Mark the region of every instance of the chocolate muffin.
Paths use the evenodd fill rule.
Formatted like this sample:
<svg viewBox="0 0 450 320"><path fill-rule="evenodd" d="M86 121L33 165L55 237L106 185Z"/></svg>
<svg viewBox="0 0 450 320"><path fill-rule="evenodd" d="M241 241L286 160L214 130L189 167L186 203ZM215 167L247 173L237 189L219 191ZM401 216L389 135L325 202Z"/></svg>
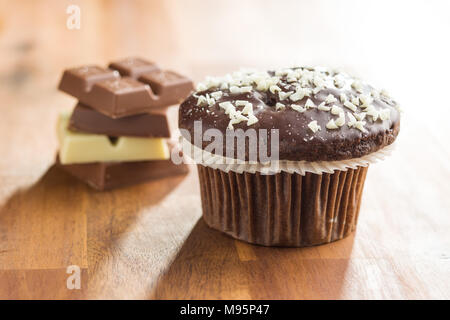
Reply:
<svg viewBox="0 0 450 320"><path fill-rule="evenodd" d="M237 164L230 164L219 168L208 162L199 161L198 166L204 220L209 226L224 232L236 238L252 243L270 246L308 246L326 243L340 239L351 233L356 227L367 166L346 164L360 163L360 159L369 158L394 142L399 132L400 124L400 112L397 104L388 94L344 73L321 68L295 67L265 72L241 71L218 78L209 77L181 104L179 112L179 127L184 138L201 149L217 155L242 160ZM280 164L274 174L264 174L249 164L264 162L268 153L272 162ZM210 128L223 135L224 148L211 148ZM242 138L243 144L233 143L230 152L227 137ZM258 133L255 141L249 138L249 128ZM302 170L303 167L315 167L315 171ZM336 168L331 171L320 168Z"/></svg>

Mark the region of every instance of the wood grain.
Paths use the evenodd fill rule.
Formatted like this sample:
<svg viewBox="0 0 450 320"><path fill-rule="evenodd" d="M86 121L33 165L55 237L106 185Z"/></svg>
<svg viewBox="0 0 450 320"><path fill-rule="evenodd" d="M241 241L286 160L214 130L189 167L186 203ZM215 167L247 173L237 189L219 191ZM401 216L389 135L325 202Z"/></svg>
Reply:
<svg viewBox="0 0 450 320"><path fill-rule="evenodd" d="M450 47L446 38L450 25L447 15L449 4L445 2L329 1L225 1L70 1L81 6L82 19L81 30L68 30L65 25L67 1L0 1L0 299L113 299L212 299L216 298L243 299L450 299L450 293L450 135L448 123L450 112L447 101ZM94 191L53 166L57 146L55 128L57 114L74 106L74 100L55 89L63 68L89 63L100 63L130 55L140 55L198 79L209 74L220 74L243 66L264 68L293 64L321 64L340 67L390 91L403 107L402 128L394 154L384 162L371 166L368 174L356 233L343 240L323 246L299 249L259 247L237 241L208 228L202 219L196 167L185 177L175 177L103 193ZM82 290L67 290L68 265L79 265L82 271ZM176 110L172 111L172 125L176 124Z"/></svg>

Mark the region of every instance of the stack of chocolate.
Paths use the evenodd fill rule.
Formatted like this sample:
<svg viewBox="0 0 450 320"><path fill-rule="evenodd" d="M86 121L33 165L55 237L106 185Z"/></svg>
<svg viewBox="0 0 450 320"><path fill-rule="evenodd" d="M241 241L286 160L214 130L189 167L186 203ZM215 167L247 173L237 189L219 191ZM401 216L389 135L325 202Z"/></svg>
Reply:
<svg viewBox="0 0 450 320"><path fill-rule="evenodd" d="M65 71L59 85L60 90L73 96L79 100L71 114L61 114L58 123L58 135L60 146L57 162L59 166L74 176L86 182L95 189L102 190L133 184L170 175L187 173L186 165L176 165L170 160L171 146L168 142L170 131L166 113L169 106L180 103L194 89L191 80L172 71L161 70L156 64L137 58L130 58L121 61L110 63L108 68L93 66L83 66Z"/></svg>

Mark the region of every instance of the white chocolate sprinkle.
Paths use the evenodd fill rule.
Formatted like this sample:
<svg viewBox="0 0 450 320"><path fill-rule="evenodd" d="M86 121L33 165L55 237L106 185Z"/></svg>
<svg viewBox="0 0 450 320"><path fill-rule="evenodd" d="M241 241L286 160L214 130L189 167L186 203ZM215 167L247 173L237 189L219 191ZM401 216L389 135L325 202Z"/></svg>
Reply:
<svg viewBox="0 0 450 320"><path fill-rule="evenodd" d="M336 124L334 119L332 119L326 124L326 128L329 129L337 129L339 128Z"/></svg>
<svg viewBox="0 0 450 320"><path fill-rule="evenodd" d="M269 82L264 79L257 79L259 80L255 81L257 85L256 89L260 91L267 91L269 87Z"/></svg>
<svg viewBox="0 0 450 320"><path fill-rule="evenodd" d="M308 88L304 88L298 87L300 88L297 88L295 93L291 94L289 98L291 99L289 100L295 101L293 102L303 99L305 96L309 96L311 92L312 91Z"/></svg>
<svg viewBox="0 0 450 320"><path fill-rule="evenodd" d="M331 94L330 94L326 97L325 102L327 104L333 103L339 101Z"/></svg>
<svg viewBox="0 0 450 320"><path fill-rule="evenodd" d="M324 87L320 86L316 86L318 87L313 88L312 92L315 94L319 93L320 91L324 89Z"/></svg>
<svg viewBox="0 0 450 320"><path fill-rule="evenodd" d="M206 95L206 101L209 107L210 106L211 106L215 104L215 99L209 96L211 95L207 94Z"/></svg>
<svg viewBox="0 0 450 320"><path fill-rule="evenodd" d="M323 88L325 86L325 82L323 78L319 76L315 76L313 82L313 84L317 87Z"/></svg>
<svg viewBox="0 0 450 320"><path fill-rule="evenodd" d="M335 120L335 124L340 127L344 125L345 123L345 114L346 113L342 112L338 115L340 116Z"/></svg>
<svg viewBox="0 0 450 320"><path fill-rule="evenodd" d="M354 126L361 131L365 133L367 133L368 132L366 128L363 126L367 123L364 121L356 121L355 125Z"/></svg>
<svg viewBox="0 0 450 320"><path fill-rule="evenodd" d="M230 117L231 119L229 123L227 128L231 130L235 129L234 128L233 125L236 124L237 124L243 121L247 121L250 120L246 117L242 115L240 111L235 111L235 110L231 112L230 113Z"/></svg>
<svg viewBox="0 0 450 320"><path fill-rule="evenodd" d="M198 95L197 104L195 105L200 106L205 105L207 104L207 100L205 96L201 95L199 97Z"/></svg>
<svg viewBox="0 0 450 320"><path fill-rule="evenodd" d="M214 99L218 100L223 96L223 92L221 91L215 91L217 92L212 92L211 95Z"/></svg>
<svg viewBox="0 0 450 320"><path fill-rule="evenodd" d="M316 106L312 100L308 98L305 104L305 108L307 109L311 108L315 108Z"/></svg>
<svg viewBox="0 0 450 320"><path fill-rule="evenodd" d="M362 81L356 80L354 81L353 82L351 86L358 92L361 93L363 92L363 86L361 82Z"/></svg>
<svg viewBox="0 0 450 320"><path fill-rule="evenodd" d="M344 106L348 108L354 112L358 109L357 108L354 104L349 101L345 101L343 104Z"/></svg>
<svg viewBox="0 0 450 320"><path fill-rule="evenodd" d="M347 113L347 114L349 118L348 126L351 127L355 125L353 124L355 124L357 120L356 119L353 115L352 113L348 112Z"/></svg>
<svg viewBox="0 0 450 320"><path fill-rule="evenodd" d="M366 112L362 112L360 113L355 113L353 114L355 118L359 121L365 120L364 119L366 115Z"/></svg>
<svg viewBox="0 0 450 320"><path fill-rule="evenodd" d="M269 87L269 91L272 93L274 93L278 91L281 91L281 88L276 85L272 85Z"/></svg>
<svg viewBox="0 0 450 320"><path fill-rule="evenodd" d="M374 121L378 121L377 120L379 116L379 112L375 109L373 105L369 105L365 110L367 115L372 117L373 122Z"/></svg>
<svg viewBox="0 0 450 320"><path fill-rule="evenodd" d="M196 88L197 91L200 92L204 91L208 89L206 85L203 83L198 83L197 87Z"/></svg>
<svg viewBox="0 0 450 320"><path fill-rule="evenodd" d="M326 102L323 102L318 105L318 109L322 111L330 111L331 109L331 107L330 106L326 106L325 103Z"/></svg>
<svg viewBox="0 0 450 320"><path fill-rule="evenodd" d="M341 78L343 77L335 77L334 82L335 86L338 88L343 88L345 85L345 81Z"/></svg>
<svg viewBox="0 0 450 320"><path fill-rule="evenodd" d="M227 101L225 102L219 103L219 107L223 108L225 110L225 114L229 114L234 111L235 111L235 107L234 106L231 102Z"/></svg>
<svg viewBox="0 0 450 320"><path fill-rule="evenodd" d="M245 87L241 87L240 90L241 93L247 93L252 91L252 87L250 86L243 86Z"/></svg>
<svg viewBox="0 0 450 320"><path fill-rule="evenodd" d="M276 106L276 110L283 109L285 108L285 105L281 103L277 102L275 106Z"/></svg>
<svg viewBox="0 0 450 320"><path fill-rule="evenodd" d="M321 127L318 125L316 120L311 121L308 125L308 126L311 130L311 132L312 130L314 134L315 133L319 130L321 130Z"/></svg>
<svg viewBox="0 0 450 320"><path fill-rule="evenodd" d="M373 98L369 95L361 94L360 96L359 94L359 99L362 104L361 107L369 106L373 101Z"/></svg>
<svg viewBox="0 0 450 320"><path fill-rule="evenodd" d="M277 70L275 73L275 75L279 76L283 76L289 74L291 71L292 73L292 70L285 68L286 69Z"/></svg>
<svg viewBox="0 0 450 320"><path fill-rule="evenodd" d="M293 91L286 92L280 91L279 94L279 98L280 100L284 100L294 93Z"/></svg>
<svg viewBox="0 0 450 320"><path fill-rule="evenodd" d="M363 126L367 123L364 121L360 121L356 120L356 119L349 111L347 114L350 120L348 123L348 127L354 127L359 130L365 133L368 132L366 128Z"/></svg>
<svg viewBox="0 0 450 320"><path fill-rule="evenodd" d="M234 94L239 93L240 93L240 88L237 86L231 86L229 89L230 92Z"/></svg>
<svg viewBox="0 0 450 320"><path fill-rule="evenodd" d="M242 111L242 114L244 114L248 115L253 114L253 107L252 103L248 102L245 105L245 106Z"/></svg>
<svg viewBox="0 0 450 320"><path fill-rule="evenodd" d="M334 115L338 115L343 112L343 109L341 107L334 105L332 105L331 112Z"/></svg>
<svg viewBox="0 0 450 320"><path fill-rule="evenodd" d="M356 106L358 106L360 103L360 101L358 97L353 97L351 101L351 103L355 105Z"/></svg>
<svg viewBox="0 0 450 320"><path fill-rule="evenodd" d="M252 114L249 114L249 117L247 122L247 126L253 125L254 124L259 121L257 117Z"/></svg>
<svg viewBox="0 0 450 320"><path fill-rule="evenodd" d="M299 105L295 104L291 104L290 106L293 110L303 113L305 110L306 112L306 109Z"/></svg>

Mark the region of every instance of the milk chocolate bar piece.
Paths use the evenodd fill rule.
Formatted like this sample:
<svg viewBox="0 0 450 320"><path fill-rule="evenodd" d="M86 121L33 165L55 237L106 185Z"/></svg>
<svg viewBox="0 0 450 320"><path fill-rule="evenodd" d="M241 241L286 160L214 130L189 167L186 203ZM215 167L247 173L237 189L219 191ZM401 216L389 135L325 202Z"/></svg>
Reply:
<svg viewBox="0 0 450 320"><path fill-rule="evenodd" d="M139 78L142 74L149 73L156 71L160 72L160 68L154 63L138 58L129 58L126 59L110 63L109 68L118 71L122 76L127 77L131 77L135 79Z"/></svg>
<svg viewBox="0 0 450 320"><path fill-rule="evenodd" d="M144 161L134 162L116 162L100 163L78 164L62 165L59 161L59 156L56 161L58 166L73 176L83 181L95 189L100 190L106 190L140 183L165 177L186 174L188 171L188 166L184 164L176 165L169 159L165 160Z"/></svg>
<svg viewBox="0 0 450 320"><path fill-rule="evenodd" d="M161 138L133 137L123 136L116 138L112 138L105 135L87 133L75 132L68 130L69 114L61 114L58 120L58 136L60 148L60 162L65 164L101 162L116 161L134 161L157 160L167 159L170 157L169 148L165 139Z"/></svg>
<svg viewBox="0 0 450 320"><path fill-rule="evenodd" d="M73 131L77 131L89 133L101 134L114 137L125 136L148 137L153 137L170 138L170 132L166 113L166 109L156 109L144 114L130 116L114 119L104 115L91 108L79 103L74 109L70 118L69 125L69 129Z"/></svg>
<svg viewBox="0 0 450 320"><path fill-rule="evenodd" d="M150 112L156 108L162 108L179 103L193 90L193 82L187 78L172 71L161 70L153 63L137 58L130 58L125 60L111 63L108 70L97 66L86 66L65 70L59 85L59 89L77 98L82 103L112 118L116 118Z"/></svg>

